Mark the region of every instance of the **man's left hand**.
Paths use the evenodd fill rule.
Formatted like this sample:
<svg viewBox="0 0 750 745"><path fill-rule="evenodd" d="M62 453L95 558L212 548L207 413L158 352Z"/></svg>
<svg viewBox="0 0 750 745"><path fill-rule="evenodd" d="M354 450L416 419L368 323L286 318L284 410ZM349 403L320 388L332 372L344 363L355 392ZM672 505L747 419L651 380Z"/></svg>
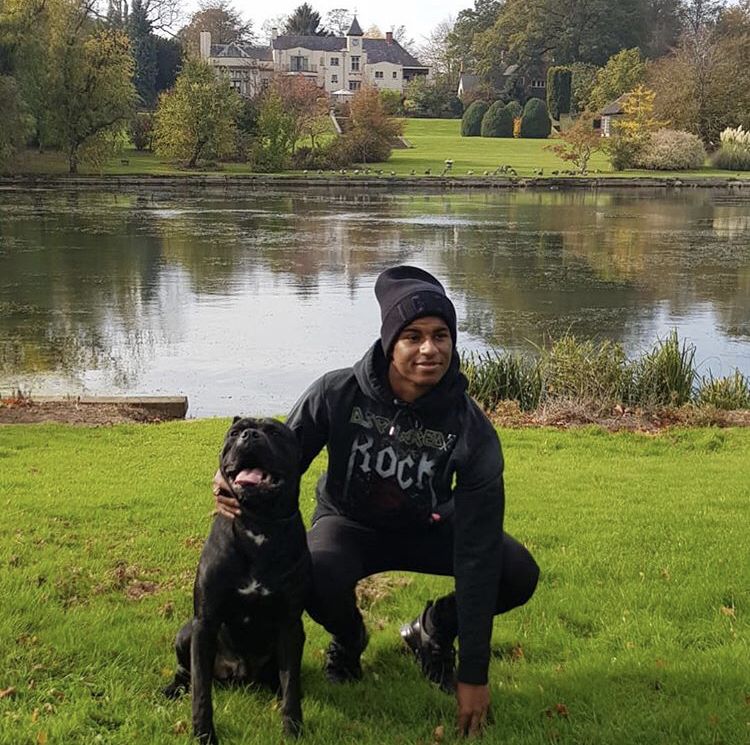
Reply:
<svg viewBox="0 0 750 745"><path fill-rule="evenodd" d="M488 685L475 685L459 682L457 686L456 695L458 706L458 729L460 735L475 736L480 734L487 721L490 703L490 693Z"/></svg>

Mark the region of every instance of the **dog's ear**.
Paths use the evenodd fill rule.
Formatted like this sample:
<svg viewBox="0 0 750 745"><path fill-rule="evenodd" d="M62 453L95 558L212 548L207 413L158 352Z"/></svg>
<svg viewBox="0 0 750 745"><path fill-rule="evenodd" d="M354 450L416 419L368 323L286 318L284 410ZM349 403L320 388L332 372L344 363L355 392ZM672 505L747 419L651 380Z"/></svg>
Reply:
<svg viewBox="0 0 750 745"><path fill-rule="evenodd" d="M243 417L239 416L234 416L232 422L233 424L240 420Z"/></svg>

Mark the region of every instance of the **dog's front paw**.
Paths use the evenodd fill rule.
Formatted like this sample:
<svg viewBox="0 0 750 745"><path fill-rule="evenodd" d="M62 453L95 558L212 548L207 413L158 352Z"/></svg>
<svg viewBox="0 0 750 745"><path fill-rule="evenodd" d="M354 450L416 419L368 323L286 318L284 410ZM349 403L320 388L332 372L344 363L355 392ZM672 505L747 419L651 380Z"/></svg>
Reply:
<svg viewBox="0 0 750 745"><path fill-rule="evenodd" d="M161 690L163 694L166 698L173 700L180 698L187 693L187 687L185 684L177 682L173 682Z"/></svg>
<svg viewBox="0 0 750 745"><path fill-rule="evenodd" d="M302 733L302 719L286 716L283 719L283 730L285 735L296 738L300 737Z"/></svg>

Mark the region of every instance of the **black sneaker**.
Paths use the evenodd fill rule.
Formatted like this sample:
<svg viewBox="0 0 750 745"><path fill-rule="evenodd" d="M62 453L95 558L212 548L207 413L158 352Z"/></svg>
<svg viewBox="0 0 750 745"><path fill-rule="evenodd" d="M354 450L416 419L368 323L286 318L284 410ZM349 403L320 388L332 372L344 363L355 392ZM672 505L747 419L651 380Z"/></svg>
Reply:
<svg viewBox="0 0 750 745"><path fill-rule="evenodd" d="M425 628L425 617L432 604L431 600L420 616L410 623L403 625L400 631L401 636L407 646L414 654L416 659L420 665L423 673L430 681L438 685L444 692L452 694L456 689L455 664L456 653L452 641L447 642L439 640L438 634L428 634Z"/></svg>
<svg viewBox="0 0 750 745"><path fill-rule="evenodd" d="M330 642L325 654L324 673L328 681L332 683L341 683L359 681L362 677L360 658L369 641L369 637L363 623L360 628L360 637L356 645L344 644L334 636Z"/></svg>

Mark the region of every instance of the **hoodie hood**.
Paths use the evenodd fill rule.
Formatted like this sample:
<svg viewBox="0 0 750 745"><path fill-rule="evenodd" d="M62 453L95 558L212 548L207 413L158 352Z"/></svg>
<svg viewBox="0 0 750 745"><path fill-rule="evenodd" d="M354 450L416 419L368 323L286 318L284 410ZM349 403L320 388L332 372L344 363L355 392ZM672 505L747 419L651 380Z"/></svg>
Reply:
<svg viewBox="0 0 750 745"><path fill-rule="evenodd" d="M410 407L417 412L439 413L454 407L456 403L464 394L468 386L468 381L460 370L460 358L454 347L449 367L444 376L436 386L413 402L409 403L399 401L400 405ZM389 404L396 398L392 391L388 382L388 363L379 338L353 367L354 373L358 383L366 395Z"/></svg>

